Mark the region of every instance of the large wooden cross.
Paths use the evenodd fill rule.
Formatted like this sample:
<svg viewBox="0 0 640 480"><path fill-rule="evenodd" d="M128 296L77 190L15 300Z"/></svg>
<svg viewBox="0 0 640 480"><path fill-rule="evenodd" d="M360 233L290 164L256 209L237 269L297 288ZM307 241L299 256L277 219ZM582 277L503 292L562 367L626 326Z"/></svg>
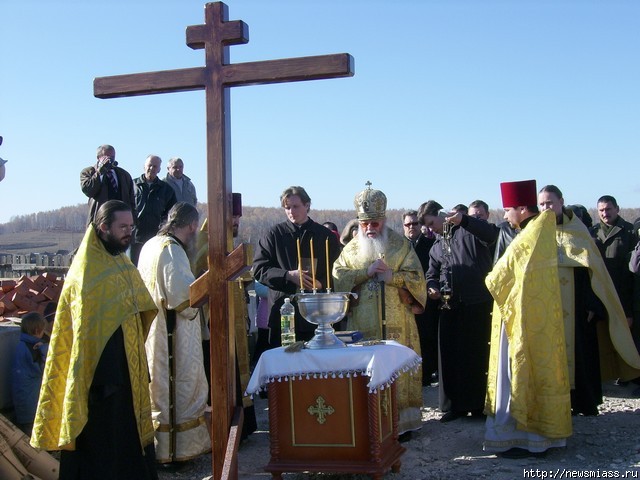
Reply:
<svg viewBox="0 0 640 480"><path fill-rule="evenodd" d="M233 330L233 307L228 294L228 283L246 270L251 261L251 252L247 245L241 245L233 251L231 212L232 197L229 108L229 87L344 77L353 76L353 58L348 54L339 54L233 64L229 64L229 46L248 43L248 27L243 21L228 21L228 8L223 2L205 4L205 24L186 27L186 43L191 49L205 49L205 66L201 67L95 78L94 83L94 96L101 98L108 98L165 93L179 91L206 90L208 235L209 241L208 260L209 270L191 286L191 305L201 305L209 299L211 338L211 390L213 427L212 432L212 467L214 480L232 472L224 471L224 460L235 403L235 346Z"/></svg>

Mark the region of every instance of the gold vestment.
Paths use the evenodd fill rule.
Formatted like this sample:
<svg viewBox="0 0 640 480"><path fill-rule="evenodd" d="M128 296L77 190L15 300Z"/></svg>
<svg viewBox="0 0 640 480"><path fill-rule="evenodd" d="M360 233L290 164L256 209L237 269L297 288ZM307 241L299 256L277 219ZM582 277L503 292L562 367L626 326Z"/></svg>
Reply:
<svg viewBox="0 0 640 480"><path fill-rule="evenodd" d="M563 223L556 226L556 238L558 249L558 263L566 333L573 332L575 315L574 306L574 295L573 268L582 267L588 268L592 291L603 304L606 311L606 319L597 323L600 355L601 377L603 381L616 378L631 379L640 377L640 357L634 343L626 317L613 283L599 251L588 230L577 216L564 214ZM570 347L569 356L570 377L573 369L573 356ZM569 345L572 344L573 335L567 335Z"/></svg>
<svg viewBox="0 0 640 480"><path fill-rule="evenodd" d="M531 220L510 245L486 278L486 284L495 301L492 319L491 347L485 411L490 415L495 415L496 395L500 334L503 322L509 345L509 360L511 371L510 414L517 423L518 430L528 431L550 438L566 438L572 433L570 390L559 280L555 226L555 214L551 211L546 211Z"/></svg>
<svg viewBox="0 0 640 480"><path fill-rule="evenodd" d="M401 302L398 289L405 287L423 308L426 303L426 283L423 270L416 254L408 241L402 236L388 228L388 239L385 251L384 261L393 271L392 281L385 285L385 295L386 337L410 348L420 354L420 345L414 314L409 306ZM379 283L367 276L367 270L372 260L362 260L359 256L359 239L355 238L347 244L334 264L335 292L358 292L359 298L352 303L348 318L348 328L361 331L365 338L381 338L381 321ZM400 414L399 432L420 428L420 419L412 419L403 425L402 410L406 408L420 408L422 404L422 383L421 372L410 375L401 375L397 381L398 403Z"/></svg>
<svg viewBox="0 0 640 480"><path fill-rule="evenodd" d="M144 343L157 310L155 304L135 267L124 253L114 256L107 252L91 224L87 230L67 275L58 305L42 383L31 443L34 447L49 450L75 450L75 440L82 431L88 419L88 397L96 367L106 344L118 327L122 327L133 399L133 404L141 448L154 442L149 393L149 377Z"/></svg>

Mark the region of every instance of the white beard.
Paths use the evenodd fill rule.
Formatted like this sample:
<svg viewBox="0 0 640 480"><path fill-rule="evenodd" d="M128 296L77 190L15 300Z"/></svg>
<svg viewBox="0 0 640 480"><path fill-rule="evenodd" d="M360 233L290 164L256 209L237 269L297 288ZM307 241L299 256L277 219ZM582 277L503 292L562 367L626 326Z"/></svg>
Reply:
<svg viewBox="0 0 640 480"><path fill-rule="evenodd" d="M372 262L384 256L386 250L387 240L387 230L385 226L376 238L371 238L366 235L362 228L359 229L357 237L359 246L358 257L362 262Z"/></svg>

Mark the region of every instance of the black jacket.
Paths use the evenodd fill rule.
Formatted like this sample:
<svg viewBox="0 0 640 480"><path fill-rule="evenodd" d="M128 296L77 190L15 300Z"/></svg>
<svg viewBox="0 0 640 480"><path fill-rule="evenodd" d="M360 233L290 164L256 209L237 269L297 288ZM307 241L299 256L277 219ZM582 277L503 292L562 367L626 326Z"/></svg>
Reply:
<svg viewBox="0 0 640 480"><path fill-rule="evenodd" d="M516 229L512 228L508 221L504 221L496 227L499 229L498 234L496 241L494 250L493 263L495 265L499 259L504 253L517 234L518 232Z"/></svg>
<svg viewBox="0 0 640 480"><path fill-rule="evenodd" d="M611 231L606 236L600 221L591 229L591 233L602 256L607 269L611 277L627 317L633 315L633 298L634 276L629 269L629 263L633 250L638 242L638 238L632 224L618 217Z"/></svg>
<svg viewBox="0 0 640 480"><path fill-rule="evenodd" d="M491 301L492 298L484 282L486 276L492 267L492 255L489 247L495 242L498 230L496 226L485 221L464 215L461 225L452 228L452 252L450 264L443 254L443 240L440 235L431 249L429 267L426 277L428 288L440 289L446 277L452 289L452 295L453 303L460 302L471 305ZM450 273L447 270L446 266L450 266Z"/></svg>
<svg viewBox="0 0 640 480"><path fill-rule="evenodd" d="M329 229L315 222L309 218L307 222L299 227L288 220L276 225L259 241L254 258L253 269L255 279L269 288L269 299L271 307L269 318L269 326L274 334L280 331L280 308L284 302L284 298L294 294L299 290L300 286L286 279L287 271L298 269L297 239L300 238L301 254L302 258L310 258L310 241L313 237L314 249L314 256L317 260L316 277L325 287L327 275L326 268L326 241L329 241L329 270L340 254L340 246L336 237ZM296 332L313 332L317 326L303 319L298 313L296 307L296 317L295 326Z"/></svg>
<svg viewBox="0 0 640 480"><path fill-rule="evenodd" d="M418 257L423 269L424 273L426 274L429 264L429 252L436 240L435 238L428 238L422 234L421 234L415 242L411 242L414 249Z"/></svg>
<svg viewBox="0 0 640 480"><path fill-rule="evenodd" d="M109 200L120 200L129 205L135 218L135 208L134 187L132 178L127 171L119 167L114 167L118 183L118 191L114 190L109 180L106 175L101 175L93 165L82 170L80 176L81 190L88 198L89 212L87 225L93 221L100 206Z"/></svg>
<svg viewBox="0 0 640 480"><path fill-rule="evenodd" d="M176 197L175 192L171 186L158 178L150 184L146 182L144 174L140 177L135 179L135 196L137 217L135 233L135 239L136 243L143 243L156 235L159 229L161 222L166 219L169 211L176 202Z"/></svg>

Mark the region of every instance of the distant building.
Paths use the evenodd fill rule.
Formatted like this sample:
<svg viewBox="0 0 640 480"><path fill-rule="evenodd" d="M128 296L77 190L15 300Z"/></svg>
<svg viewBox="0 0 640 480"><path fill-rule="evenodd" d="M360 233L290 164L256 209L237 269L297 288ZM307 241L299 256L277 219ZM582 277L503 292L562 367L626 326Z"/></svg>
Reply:
<svg viewBox="0 0 640 480"><path fill-rule="evenodd" d="M54 254L46 252L42 253L16 254L0 252L0 278L18 278L24 275L31 276L36 275L45 271L50 271L65 276L73 259L73 254L65 250L61 250Z"/></svg>

